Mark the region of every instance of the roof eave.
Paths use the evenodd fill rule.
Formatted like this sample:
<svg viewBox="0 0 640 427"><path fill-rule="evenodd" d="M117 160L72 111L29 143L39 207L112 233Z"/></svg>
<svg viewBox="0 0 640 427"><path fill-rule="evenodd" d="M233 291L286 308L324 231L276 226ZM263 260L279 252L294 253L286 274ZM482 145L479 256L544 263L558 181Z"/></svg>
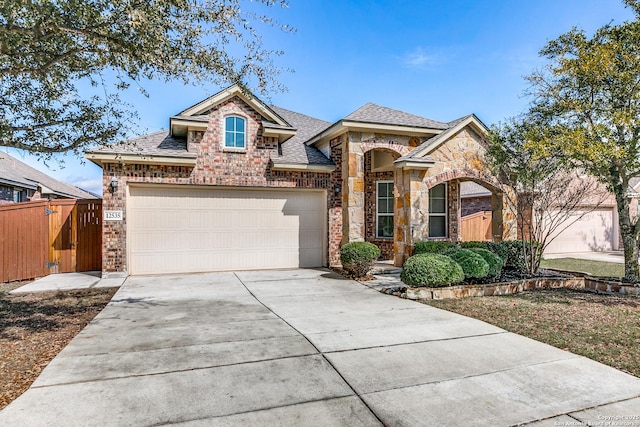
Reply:
<svg viewBox="0 0 640 427"><path fill-rule="evenodd" d="M263 131L262 135L266 137L277 137L279 142L283 142L288 139L294 136L298 131L294 129L287 129L273 128L263 127Z"/></svg>
<svg viewBox="0 0 640 427"><path fill-rule="evenodd" d="M169 156L147 155L108 153L93 153L89 152L84 154L86 158L99 166L108 163L150 164L180 166L190 166L192 167L196 165L196 157L191 157Z"/></svg>
<svg viewBox="0 0 640 427"><path fill-rule="evenodd" d="M289 163L272 163L271 170L288 171L298 171L311 172L330 173L336 170L336 165L325 165L311 164Z"/></svg>
<svg viewBox="0 0 640 427"><path fill-rule="evenodd" d="M395 168L400 168L406 170L425 170L431 168L436 162L432 160L426 161L419 161L408 159L399 159L394 162Z"/></svg>
<svg viewBox="0 0 640 427"><path fill-rule="evenodd" d="M34 190L37 190L37 185L28 184L28 183L10 180L8 179L0 178L0 183L18 187L26 188Z"/></svg>
<svg viewBox="0 0 640 427"><path fill-rule="evenodd" d="M306 143L308 145L313 145L322 140L327 138L331 138L341 133L352 130L357 131L368 131L377 133L398 134L412 136L419 136L436 135L442 133L443 129L427 128L401 125L397 125L368 122L364 122L349 120L340 120L329 127L320 133L309 139Z"/></svg>

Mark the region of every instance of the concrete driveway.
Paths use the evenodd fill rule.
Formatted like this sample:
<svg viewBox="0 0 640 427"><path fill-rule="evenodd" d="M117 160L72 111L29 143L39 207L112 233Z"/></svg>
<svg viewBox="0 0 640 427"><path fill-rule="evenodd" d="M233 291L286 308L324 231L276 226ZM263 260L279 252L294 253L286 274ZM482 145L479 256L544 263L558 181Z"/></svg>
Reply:
<svg viewBox="0 0 640 427"><path fill-rule="evenodd" d="M640 379L592 361L522 337L472 319L380 293L325 270L293 270L128 278L109 305L53 360L29 390L0 413L0 426L140 425L239 426L249 425L316 426L422 425L503 426L530 423L535 426L580 425L579 421L602 425L611 416L640 427Z"/></svg>

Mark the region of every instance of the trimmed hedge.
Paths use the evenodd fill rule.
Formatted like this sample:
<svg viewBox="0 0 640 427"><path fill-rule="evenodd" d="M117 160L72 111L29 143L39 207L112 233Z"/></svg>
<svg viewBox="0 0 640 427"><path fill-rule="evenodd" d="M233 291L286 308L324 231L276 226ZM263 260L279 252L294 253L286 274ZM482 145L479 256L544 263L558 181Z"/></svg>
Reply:
<svg viewBox="0 0 640 427"><path fill-rule="evenodd" d="M441 253L446 250L451 248L455 248L456 246L454 243L446 241L423 241L415 244L414 247L414 254L435 253Z"/></svg>
<svg viewBox="0 0 640 427"><path fill-rule="evenodd" d="M443 287L448 286L462 282L464 278L464 273L462 267L449 257L443 255L430 253L425 253L412 256L405 261L401 275L401 280L410 287L419 287L423 286L432 287Z"/></svg>
<svg viewBox="0 0 640 427"><path fill-rule="evenodd" d="M340 257L343 269L356 278L365 277L374 265L376 260L380 257L381 253L380 249L374 244L367 242L351 242L342 246L340 250Z"/></svg>
<svg viewBox="0 0 640 427"><path fill-rule="evenodd" d="M465 249L480 248L488 250L500 257L503 261L503 267L507 264L509 256L510 251L505 242L474 241L467 242L461 242L460 246Z"/></svg>
<svg viewBox="0 0 640 427"><path fill-rule="evenodd" d="M491 251L483 248L476 247L474 248L470 248L468 249L478 254L488 263L489 267L488 272L486 276L491 278L499 276L501 272L504 263L503 259Z"/></svg>
<svg viewBox="0 0 640 427"><path fill-rule="evenodd" d="M481 279L487 276L489 271L489 265L482 256L468 249L453 248L443 252L443 255L449 256L451 258L461 266L464 273L465 279Z"/></svg>

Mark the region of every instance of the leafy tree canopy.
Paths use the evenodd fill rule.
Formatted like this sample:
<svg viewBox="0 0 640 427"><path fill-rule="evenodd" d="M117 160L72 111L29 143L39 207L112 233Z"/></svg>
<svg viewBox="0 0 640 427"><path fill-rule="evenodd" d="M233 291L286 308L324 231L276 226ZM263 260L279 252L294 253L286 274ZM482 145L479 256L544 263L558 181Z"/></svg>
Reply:
<svg viewBox="0 0 640 427"><path fill-rule="evenodd" d="M532 116L547 122L553 138L543 138L534 146L537 153L543 156L554 152L558 152L575 162L584 170L606 185L616 198L620 229L625 251L625 276L632 280L640 280L640 272L638 264L638 236L640 232L640 221L629 212L629 184L631 179L640 175L640 0L624 0L625 4L635 12L636 16L634 20L617 25L609 24L600 28L590 37L582 30L575 28L548 43L539 53L550 61L545 69L535 72L528 77L534 101L531 110Z"/></svg>
<svg viewBox="0 0 640 427"><path fill-rule="evenodd" d="M286 7L286 0L256 0L252 6L241 0L11 0L0 3L0 144L35 152L47 157L53 153L71 151L78 153L89 144L110 142L124 137L135 116L118 96L132 85L139 86L146 79L178 80L186 83L245 84L252 82L261 94L271 86L280 87L275 79L279 70L272 64L272 58L282 52L265 50L258 32L260 25L279 26L276 22L266 16L242 10L246 7L254 9L277 6Z"/></svg>

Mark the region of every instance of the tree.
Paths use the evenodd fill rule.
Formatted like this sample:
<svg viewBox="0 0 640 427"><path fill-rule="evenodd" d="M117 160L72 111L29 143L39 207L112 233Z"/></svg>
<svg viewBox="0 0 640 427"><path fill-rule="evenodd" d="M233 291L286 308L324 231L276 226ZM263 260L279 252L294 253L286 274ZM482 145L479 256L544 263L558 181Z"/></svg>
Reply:
<svg viewBox="0 0 640 427"><path fill-rule="evenodd" d="M571 159L587 172L601 181L616 198L620 232L624 246L625 268L625 278L638 282L640 275L638 260L638 236L640 232L640 223L629 212L629 183L631 178L640 176L640 50L640 3L636 0L627 0L624 2L636 12L636 20L617 25L607 25L598 29L591 38L583 31L576 28L549 42L540 53L550 61L547 67L530 75L531 93L534 97L533 114L547 119L556 134L555 138L540 141L537 150L542 153L556 150Z"/></svg>
<svg viewBox="0 0 640 427"><path fill-rule="evenodd" d="M0 140L0 144L39 153L46 157L53 153L71 151L79 154L83 148L95 143L105 144L124 137L135 116L118 96L132 85L143 91L142 84L147 79L180 80L186 83L253 83L261 93L277 83L275 79L279 70L272 64L272 57L282 52L264 50L257 28L261 24L277 26L276 22L265 16L242 11L242 6L258 8L240 0L13 0L0 3ZM286 6L286 0L257 0L265 7Z"/></svg>
<svg viewBox="0 0 640 427"><path fill-rule="evenodd" d="M536 123L530 116L520 116L491 127L488 138L487 159L489 166L502 184L517 191L503 191L503 196L517 214L518 235L531 243L522 246L526 269L531 274L535 274L538 270L545 248L565 229L599 206L604 201L608 194L596 180L584 177L573 165L558 152L549 152L541 154L538 149L541 141L545 141L554 137L550 132L551 128L543 123Z"/></svg>

